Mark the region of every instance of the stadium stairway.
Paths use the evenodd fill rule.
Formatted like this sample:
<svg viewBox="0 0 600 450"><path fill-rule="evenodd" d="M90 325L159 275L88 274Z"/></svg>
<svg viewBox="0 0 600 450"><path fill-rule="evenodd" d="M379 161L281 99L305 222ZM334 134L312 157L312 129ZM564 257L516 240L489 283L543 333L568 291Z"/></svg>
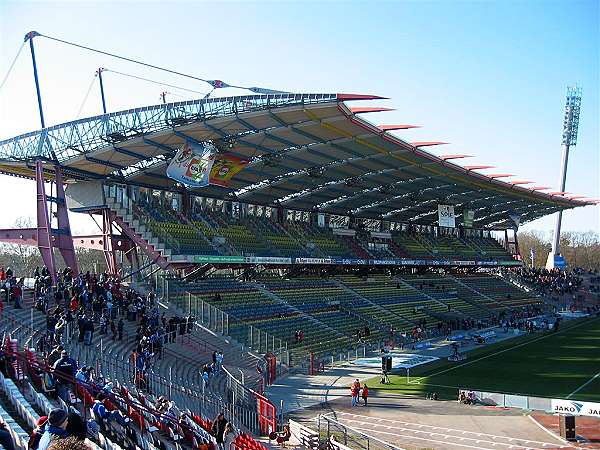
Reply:
<svg viewBox="0 0 600 450"><path fill-rule="evenodd" d="M438 310L435 310L431 308L424 308L424 311L429 315L435 318L443 320L459 318L464 318L468 316L463 312L454 308L450 305L430 295L426 292L417 289L413 286L400 277L397 277L393 279L399 282L406 287L412 292L416 295L422 295L436 304L446 308L448 310L443 313Z"/></svg>
<svg viewBox="0 0 600 450"><path fill-rule="evenodd" d="M309 314L306 313L292 304L284 300L276 294L257 283L248 283L252 286L263 293L276 302L289 308L290 308L309 321L316 327L323 330L329 330L335 336L344 336L349 338L353 338L352 337L333 328Z"/></svg>
<svg viewBox="0 0 600 450"><path fill-rule="evenodd" d="M117 215L117 223L125 234L135 242L140 241L145 242L147 249L153 252L157 255L157 263L164 269L171 263L173 250L167 247L166 243L163 242L149 230L146 227L139 219L135 218L132 213L127 211L121 204L111 197L107 196L106 201L108 206Z"/></svg>
<svg viewBox="0 0 600 450"><path fill-rule="evenodd" d="M342 289L360 300L361 303L367 304L383 315L371 316L366 316L366 314L359 311L358 314L373 323L382 324L381 317L387 318L392 317L396 317L402 321L416 325L416 324L409 319L389 310L382 306L368 299L346 285L342 282L336 280L336 284ZM394 327L394 323L387 320L383 323L388 327L383 331L389 332L390 329ZM381 328L381 325L377 326Z"/></svg>

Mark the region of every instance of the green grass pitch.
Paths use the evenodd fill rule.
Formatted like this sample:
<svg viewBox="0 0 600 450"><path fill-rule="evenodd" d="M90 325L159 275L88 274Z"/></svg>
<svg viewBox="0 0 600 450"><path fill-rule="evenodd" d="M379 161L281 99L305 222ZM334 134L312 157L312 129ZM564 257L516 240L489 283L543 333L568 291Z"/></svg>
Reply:
<svg viewBox="0 0 600 450"><path fill-rule="evenodd" d="M424 395L428 392L436 392L444 399L456 399L458 388L556 398L566 398L571 394L571 399L583 401L600 402L600 318L593 318L561 323L562 327L557 333L547 332L530 336L523 336L469 352L467 360L453 363L441 360L429 365L410 369L410 380L407 380L405 371L390 376L391 384L381 385L379 377L370 381L369 386L380 390L403 394Z"/></svg>

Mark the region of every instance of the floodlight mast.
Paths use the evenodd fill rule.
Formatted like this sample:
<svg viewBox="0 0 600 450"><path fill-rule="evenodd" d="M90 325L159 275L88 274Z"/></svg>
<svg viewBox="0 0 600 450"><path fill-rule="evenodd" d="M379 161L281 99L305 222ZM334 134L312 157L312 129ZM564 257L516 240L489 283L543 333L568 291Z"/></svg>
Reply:
<svg viewBox="0 0 600 450"><path fill-rule="evenodd" d="M566 180L569 151L571 146L576 146L578 130L582 92L580 87L574 86L567 88L564 119L563 122L562 145L563 149L560 179L560 192L565 192L566 186ZM562 217L562 211L558 211L555 230L553 238L553 244L552 251L548 258L547 264L547 268L564 268L565 264L564 259L561 255L560 250L560 237Z"/></svg>

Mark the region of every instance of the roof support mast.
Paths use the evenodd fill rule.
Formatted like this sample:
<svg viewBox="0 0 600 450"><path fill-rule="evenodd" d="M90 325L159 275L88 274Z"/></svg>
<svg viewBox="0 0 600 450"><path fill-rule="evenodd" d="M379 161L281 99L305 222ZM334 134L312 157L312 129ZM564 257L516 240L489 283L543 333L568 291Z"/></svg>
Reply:
<svg viewBox="0 0 600 450"><path fill-rule="evenodd" d="M567 88L567 92L563 125L562 144L563 148L560 181L560 192L565 192L566 186L566 177L570 146L576 145L580 113L581 99L581 88L574 86ZM564 257L560 254L560 237L562 217L562 211L558 211L555 230L553 238L553 243L552 252L549 254L546 265L547 269L558 268L563 269L565 265Z"/></svg>
<svg viewBox="0 0 600 450"><path fill-rule="evenodd" d="M102 76L102 72L107 70L101 67L96 72L98 76L100 89L102 106L103 110L103 114L106 114L107 112L105 97L103 81Z"/></svg>
<svg viewBox="0 0 600 450"><path fill-rule="evenodd" d="M26 41L29 40L30 48L32 59L34 79L35 83L39 110L41 126L42 129L45 128L45 122L43 112L42 102L40 89L36 61L34 47L33 42L33 38L40 35L36 31L32 31L27 33L24 40Z"/></svg>

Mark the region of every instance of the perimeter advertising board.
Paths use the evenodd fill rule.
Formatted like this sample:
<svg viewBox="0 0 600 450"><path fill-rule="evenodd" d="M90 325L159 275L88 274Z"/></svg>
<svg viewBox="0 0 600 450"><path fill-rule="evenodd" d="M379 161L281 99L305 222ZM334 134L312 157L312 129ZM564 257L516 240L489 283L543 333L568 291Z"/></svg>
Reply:
<svg viewBox="0 0 600 450"><path fill-rule="evenodd" d="M584 402L570 400L556 399L552 399L551 403L553 412L560 414L578 415L600 417L600 403Z"/></svg>

